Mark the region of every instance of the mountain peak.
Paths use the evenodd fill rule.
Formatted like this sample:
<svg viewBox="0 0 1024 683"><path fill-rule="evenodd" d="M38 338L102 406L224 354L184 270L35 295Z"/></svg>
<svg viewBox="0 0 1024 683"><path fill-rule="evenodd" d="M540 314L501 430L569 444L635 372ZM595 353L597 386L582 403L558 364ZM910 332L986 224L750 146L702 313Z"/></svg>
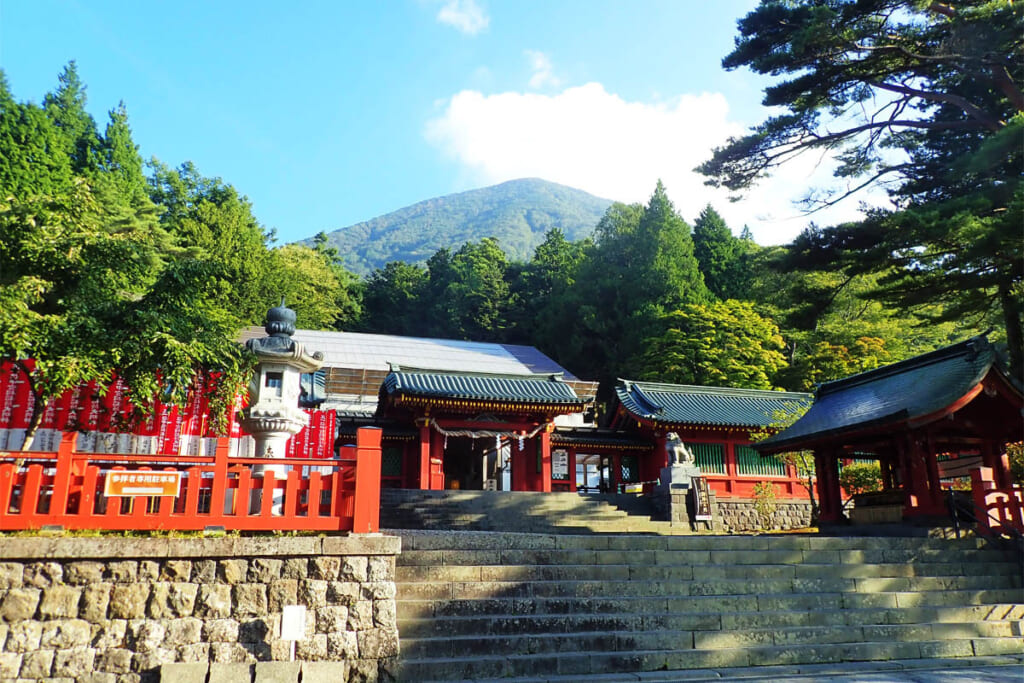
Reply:
<svg viewBox="0 0 1024 683"><path fill-rule="evenodd" d="M611 202L574 188L537 178L523 178L422 201L373 219L328 232L328 245L336 247L342 256L344 266L352 272L364 275L390 261L424 262L440 248L457 248L466 242L494 236L511 259L528 260L546 232L559 227L570 241L589 236Z"/></svg>

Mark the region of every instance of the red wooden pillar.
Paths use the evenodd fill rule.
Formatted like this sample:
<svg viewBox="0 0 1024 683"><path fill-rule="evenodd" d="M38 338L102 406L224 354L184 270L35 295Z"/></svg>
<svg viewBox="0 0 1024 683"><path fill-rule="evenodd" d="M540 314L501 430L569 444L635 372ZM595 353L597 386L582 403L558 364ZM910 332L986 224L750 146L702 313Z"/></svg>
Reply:
<svg viewBox="0 0 1024 683"><path fill-rule="evenodd" d="M736 444L734 440L728 439L724 445L724 453L726 476L725 489L727 493L732 494L735 490L738 479L738 470L736 452ZM817 452L815 452L816 464L817 466Z"/></svg>
<svg viewBox="0 0 1024 683"><path fill-rule="evenodd" d="M904 515L912 515L916 509L918 502L918 498L914 488L916 485L914 481L917 474L914 468L910 450L903 439L894 439L900 472L901 485L904 492Z"/></svg>
<svg viewBox="0 0 1024 683"><path fill-rule="evenodd" d="M919 454L927 474L928 496L928 514L944 514L946 510L944 496L942 490L935 449L931 437L929 436L926 449L921 449L918 444Z"/></svg>
<svg viewBox="0 0 1024 683"><path fill-rule="evenodd" d="M621 483L621 463L622 453L616 450L611 457L611 465L609 475L610 493L618 493Z"/></svg>
<svg viewBox="0 0 1024 683"><path fill-rule="evenodd" d="M436 431L432 431L431 436L430 455L434 472L431 488L435 490L445 489L444 464L444 435ZM438 467L440 467L441 476L436 475Z"/></svg>
<svg viewBox="0 0 1024 683"><path fill-rule="evenodd" d="M930 484L928 467L920 443L913 435L909 435L904 450L904 457L907 463L908 477L904 483L908 493L905 514L909 516L919 516L923 514L939 514L945 511L940 506L937 510L933 500L933 495Z"/></svg>
<svg viewBox="0 0 1024 683"><path fill-rule="evenodd" d="M420 426L419 439L419 487L422 491L431 489L430 478L430 464L431 454L430 450L431 440L431 430L426 422Z"/></svg>
<svg viewBox="0 0 1024 683"><path fill-rule="evenodd" d="M370 427L362 427L357 430L356 441L356 462L353 528L353 533L375 533L379 531L380 493L381 477L381 451L382 429Z"/></svg>
<svg viewBox="0 0 1024 683"><path fill-rule="evenodd" d="M525 447L525 443L520 441L518 437L512 437L510 443L511 487L513 491L524 491L529 490L527 476L527 462Z"/></svg>
<svg viewBox="0 0 1024 683"><path fill-rule="evenodd" d="M1008 457L1005 452L1005 445L999 444L995 441L991 439L985 439L982 444L982 462L984 466L992 469L993 481L998 488L1004 488L1009 487L1012 483L1009 473L1009 462Z"/></svg>
<svg viewBox="0 0 1024 683"><path fill-rule="evenodd" d="M883 490L889 490L895 487L894 475L892 462L889 460L879 460L880 470Z"/></svg>
<svg viewBox="0 0 1024 683"><path fill-rule="evenodd" d="M657 480L660 476L661 470L668 465L668 455L666 449L666 445L667 439L665 434L656 433L653 450L647 456L640 459L639 469L641 481L652 481ZM622 463L620 462L613 467L617 467ZM618 481L618 475L614 478Z"/></svg>
<svg viewBox="0 0 1024 683"><path fill-rule="evenodd" d="M552 470L552 466L550 442L550 434L545 427L537 436L537 444L540 462L539 483L539 490L546 492L551 492L552 488L552 482L551 478Z"/></svg>
<svg viewBox="0 0 1024 683"><path fill-rule="evenodd" d="M840 492L836 452L832 449L816 449L814 453L819 501L820 521L825 522L840 522L841 516L842 502Z"/></svg>
<svg viewBox="0 0 1024 683"><path fill-rule="evenodd" d="M574 493L577 492L576 450L574 447L566 448L568 454L567 456L568 460L569 476L569 491Z"/></svg>

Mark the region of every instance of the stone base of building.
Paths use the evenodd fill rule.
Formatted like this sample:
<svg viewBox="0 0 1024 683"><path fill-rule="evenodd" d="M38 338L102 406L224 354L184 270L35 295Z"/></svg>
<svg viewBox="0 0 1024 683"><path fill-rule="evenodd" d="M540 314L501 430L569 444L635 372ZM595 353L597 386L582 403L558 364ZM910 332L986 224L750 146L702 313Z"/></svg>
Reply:
<svg viewBox="0 0 1024 683"><path fill-rule="evenodd" d="M743 532L800 529L811 525L811 506L809 500L775 500L775 509L766 524L756 508L754 500L733 498L718 498L716 519L720 519L723 530L729 532Z"/></svg>
<svg viewBox="0 0 1024 683"><path fill-rule="evenodd" d="M711 520L697 520L695 515L694 494L692 489L682 490L673 490L659 485L651 495L652 506L656 512L655 519L669 522L674 527L695 532L716 532L720 533L726 531L722 524L722 518L719 510L715 493L710 491L710 500Z"/></svg>

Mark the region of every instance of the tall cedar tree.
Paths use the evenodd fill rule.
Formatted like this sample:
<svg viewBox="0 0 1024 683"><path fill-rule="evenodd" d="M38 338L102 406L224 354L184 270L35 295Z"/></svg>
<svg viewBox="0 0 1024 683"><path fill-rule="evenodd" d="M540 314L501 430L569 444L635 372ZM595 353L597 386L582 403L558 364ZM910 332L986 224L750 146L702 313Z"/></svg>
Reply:
<svg viewBox="0 0 1024 683"><path fill-rule="evenodd" d="M734 237L724 220L709 203L701 212L694 224L693 238L695 254L708 289L719 299L744 298L747 294L741 280L744 270L741 260L744 252L742 242Z"/></svg>
<svg viewBox="0 0 1024 683"><path fill-rule="evenodd" d="M610 207L595 230L594 242L575 282L567 293L564 307L573 323L566 331L557 357L580 375L600 380L604 386L611 387L617 375L629 374L632 360L638 357L646 339L662 332L662 315L686 303L702 303L710 298L696 259L690 228L676 212L660 180L647 206L615 204Z"/></svg>

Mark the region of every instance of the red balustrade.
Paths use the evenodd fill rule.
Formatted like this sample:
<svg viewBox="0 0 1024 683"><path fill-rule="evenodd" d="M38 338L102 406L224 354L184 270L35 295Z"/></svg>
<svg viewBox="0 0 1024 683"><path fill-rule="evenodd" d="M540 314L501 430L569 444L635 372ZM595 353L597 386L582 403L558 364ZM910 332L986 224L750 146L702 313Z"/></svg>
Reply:
<svg viewBox="0 0 1024 683"><path fill-rule="evenodd" d="M56 525L65 529L124 530L202 530L212 526L231 531L332 531L377 532L379 525L381 430L361 427L356 434L356 445L342 447L337 457L328 459L229 457L229 439L220 439L214 456L138 455L78 453L74 448L76 433L64 433L58 453L0 453L0 530L24 530ZM113 474L133 474L137 480L153 479L148 473L180 473L181 485L177 495L104 495L106 480ZM265 466L262 475L253 473L254 466ZM279 478L274 470L286 470L286 476Z"/></svg>
<svg viewBox="0 0 1024 683"><path fill-rule="evenodd" d="M971 470L973 500L978 512L979 522L979 533L986 535L1003 532L1006 528L1016 529L1018 533L1024 533L1024 489L1018 485L1002 488L996 486L993 467L981 467Z"/></svg>

